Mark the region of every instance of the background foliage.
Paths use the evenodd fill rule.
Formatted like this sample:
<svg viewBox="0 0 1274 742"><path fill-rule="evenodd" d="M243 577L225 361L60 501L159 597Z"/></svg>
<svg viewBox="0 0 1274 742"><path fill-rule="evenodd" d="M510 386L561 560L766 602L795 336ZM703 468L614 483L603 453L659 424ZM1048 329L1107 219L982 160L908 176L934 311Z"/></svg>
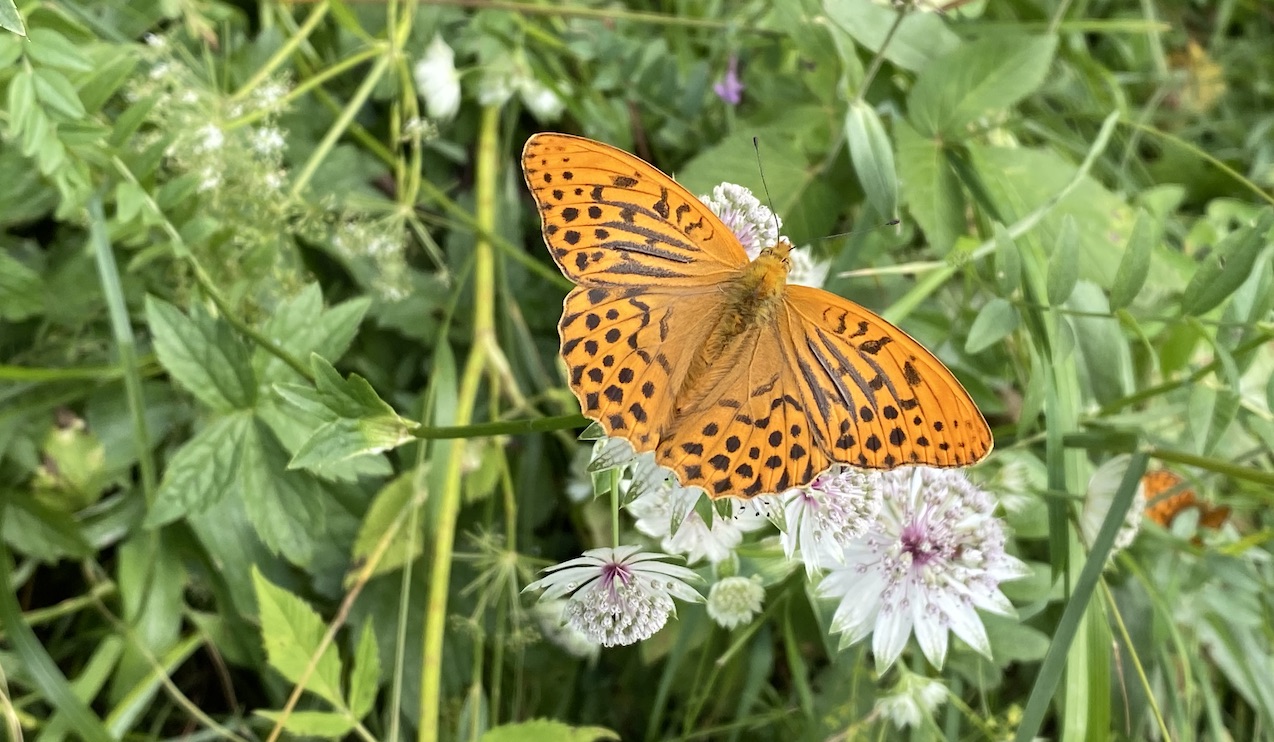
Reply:
<svg viewBox="0 0 1274 742"><path fill-rule="evenodd" d="M1274 716L1269 526L1274 442L1270 192L1274 184L1274 16L1261 0L1126 2L1115 0L973 2L943 14L898 12L863 1L605 3L237 3L183 1L25 4L1 16L0 57L0 505L4 553L0 563L0 708L10 733L63 738L272 735L563 738L568 725L606 727L628 738L850 738L893 733L872 705L892 679L875 677L862 646L840 651L824 632L825 611L762 543L744 548L741 569L767 573L766 612L745 630L722 631L693 605L651 642L578 660L544 639L520 589L537 569L611 540L608 501L574 502L566 494L580 446L570 430L428 440L427 428L576 413L555 364L555 325L566 285L545 253L515 158L528 134L546 128L577 132L638 153L700 193L723 181L760 187L753 137L784 232L834 265L827 286L899 322L954 367L996 429L997 453L974 473L1003 496L1017 551L1035 576L1006 586L1021 622L987 619L996 661L956 649L941 673L953 695L920 737L1256 738L1269 735ZM1117 451L1181 473L1202 498L1232 509L1222 533L1149 527L1101 573L1119 506L1091 562L1077 527L1092 469ZM426 119L412 69L435 37L453 48L463 97L454 118ZM737 106L713 93L734 56L745 88Z"/></svg>

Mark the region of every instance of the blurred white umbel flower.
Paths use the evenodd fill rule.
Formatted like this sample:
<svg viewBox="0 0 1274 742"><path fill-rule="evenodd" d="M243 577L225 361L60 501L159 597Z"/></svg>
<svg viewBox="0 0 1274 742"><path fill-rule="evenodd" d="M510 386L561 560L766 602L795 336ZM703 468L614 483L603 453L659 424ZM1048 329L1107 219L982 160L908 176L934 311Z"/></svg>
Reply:
<svg viewBox="0 0 1274 742"><path fill-rule="evenodd" d="M842 560L845 547L855 538L860 537L874 521L880 507L873 479L860 471L843 466L834 466L805 486L789 490L781 495L787 530L780 535L780 542L788 559L798 558L804 563L808 577Z"/></svg>
<svg viewBox="0 0 1274 742"><path fill-rule="evenodd" d="M1129 454L1121 454L1113 457L1097 468L1090 479L1080 519L1080 530L1086 543L1092 545L1110 509L1115 495L1128 468L1131 458ZM1146 503L1144 476L1138 483L1133 500L1116 535L1110 557L1131 545L1139 530Z"/></svg>
<svg viewBox="0 0 1274 742"><path fill-rule="evenodd" d="M759 577L750 578L739 576L731 576L717 581L710 589L706 607L709 617L719 625L729 630L748 623L761 611L764 591Z"/></svg>
<svg viewBox="0 0 1274 742"><path fill-rule="evenodd" d="M454 50L437 34L414 67L413 76L419 93L424 100L429 117L438 120L448 120L454 117L459 108L461 97L460 78L454 63Z"/></svg>
<svg viewBox="0 0 1274 742"><path fill-rule="evenodd" d="M544 590L541 600L554 600L569 596L565 610L566 622L583 633L590 640L607 647L632 644L650 637L662 628L670 615L675 615L674 597L687 602L703 602L702 596L687 583L700 579L695 573L687 568L659 561L666 555L640 551L640 546L629 546L588 550L582 556L545 569L546 576L526 586L525 591Z"/></svg>
<svg viewBox="0 0 1274 742"><path fill-rule="evenodd" d="M924 655L938 668L945 658L950 630L982 655L990 656L990 645L976 609L1009 616L1015 611L999 589L1000 582L1027 575L1027 566L1004 551L1005 537L1000 521L993 516L994 500L970 483L961 472L923 467L909 467L878 475L882 509L866 533L845 547L842 566L836 566L817 586L818 595L840 599L830 629L843 634L843 644L852 644L871 634L877 668L882 671L892 665L901 653L913 629Z"/></svg>
<svg viewBox="0 0 1274 742"><path fill-rule="evenodd" d="M918 726L923 719L932 715L939 705L946 701L948 693L947 688L940 680L923 677L901 667L902 676L890 691L878 699L874 708L876 713L889 720L899 729Z"/></svg>
<svg viewBox="0 0 1274 742"><path fill-rule="evenodd" d="M748 188L730 183L723 183L714 188L711 195L700 195L699 199L726 225L741 243L749 259L755 259L763 248L777 243L782 222L768 207L760 202ZM807 249L793 250L789 255L790 266L787 279L789 283L822 288L830 266L827 261L816 261Z"/></svg>
<svg viewBox="0 0 1274 742"><path fill-rule="evenodd" d="M571 655L581 659L592 659L598 656L600 645L567 621L565 613L568 601L563 599L555 600L540 600L532 607L531 612L545 638Z"/></svg>

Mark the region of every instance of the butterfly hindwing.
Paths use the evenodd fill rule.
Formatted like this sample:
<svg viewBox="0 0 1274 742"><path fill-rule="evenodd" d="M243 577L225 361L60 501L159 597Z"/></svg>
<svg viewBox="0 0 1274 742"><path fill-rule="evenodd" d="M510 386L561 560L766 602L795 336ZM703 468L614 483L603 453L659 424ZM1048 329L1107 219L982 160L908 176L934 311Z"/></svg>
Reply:
<svg viewBox="0 0 1274 742"><path fill-rule="evenodd" d="M679 349L699 346L710 328L694 320L720 311L718 294L709 290L673 293L603 286L578 287L567 295L559 328L562 357L566 364L569 383L585 415L599 422L609 435L627 438L638 452L655 449L672 416L673 392L681 383L691 358Z"/></svg>
<svg viewBox="0 0 1274 742"><path fill-rule="evenodd" d="M652 286L662 287L699 286L726 279L749 260L736 238L706 206L667 175L621 150L583 138L548 133L531 136L521 156L525 178L541 212L544 238L557 265L568 278L581 285Z"/></svg>
<svg viewBox="0 0 1274 742"><path fill-rule="evenodd" d="M800 286L788 286L786 295L790 326L790 366L801 378L800 386L811 425L823 431L828 459L864 468L885 469L914 464L944 467L969 466L988 454L994 441L984 418L955 376L934 356L899 328L848 300L822 290Z"/></svg>

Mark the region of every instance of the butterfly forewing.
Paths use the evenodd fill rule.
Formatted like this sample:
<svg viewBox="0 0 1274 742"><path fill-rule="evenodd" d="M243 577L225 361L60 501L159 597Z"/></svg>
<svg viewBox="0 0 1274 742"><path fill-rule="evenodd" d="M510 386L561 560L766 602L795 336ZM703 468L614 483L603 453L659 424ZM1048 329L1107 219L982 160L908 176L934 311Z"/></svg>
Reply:
<svg viewBox="0 0 1274 742"><path fill-rule="evenodd" d="M538 134L527 140L522 159L525 178L541 212L544 237L553 257L565 275L581 285L657 285L661 287L699 286L728 279L749 260L738 241L708 208L669 177L636 157L602 143L561 134Z"/></svg>

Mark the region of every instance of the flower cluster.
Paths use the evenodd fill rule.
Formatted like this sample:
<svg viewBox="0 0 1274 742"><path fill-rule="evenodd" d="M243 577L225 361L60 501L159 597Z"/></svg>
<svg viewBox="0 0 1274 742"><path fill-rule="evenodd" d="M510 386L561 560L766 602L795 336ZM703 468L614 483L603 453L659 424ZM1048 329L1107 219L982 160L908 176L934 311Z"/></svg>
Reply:
<svg viewBox="0 0 1274 742"><path fill-rule="evenodd" d="M519 49L512 52L502 51L500 55L485 62L479 69L480 74L475 93L478 102L485 106L499 106L517 95L535 118L543 122L552 122L560 117L565 106L562 96L535 76L525 52ZM439 34L435 36L413 68L413 75L418 92L425 102L426 112L434 121L449 121L457 115L462 97L461 75L455 64L456 52Z"/></svg>

